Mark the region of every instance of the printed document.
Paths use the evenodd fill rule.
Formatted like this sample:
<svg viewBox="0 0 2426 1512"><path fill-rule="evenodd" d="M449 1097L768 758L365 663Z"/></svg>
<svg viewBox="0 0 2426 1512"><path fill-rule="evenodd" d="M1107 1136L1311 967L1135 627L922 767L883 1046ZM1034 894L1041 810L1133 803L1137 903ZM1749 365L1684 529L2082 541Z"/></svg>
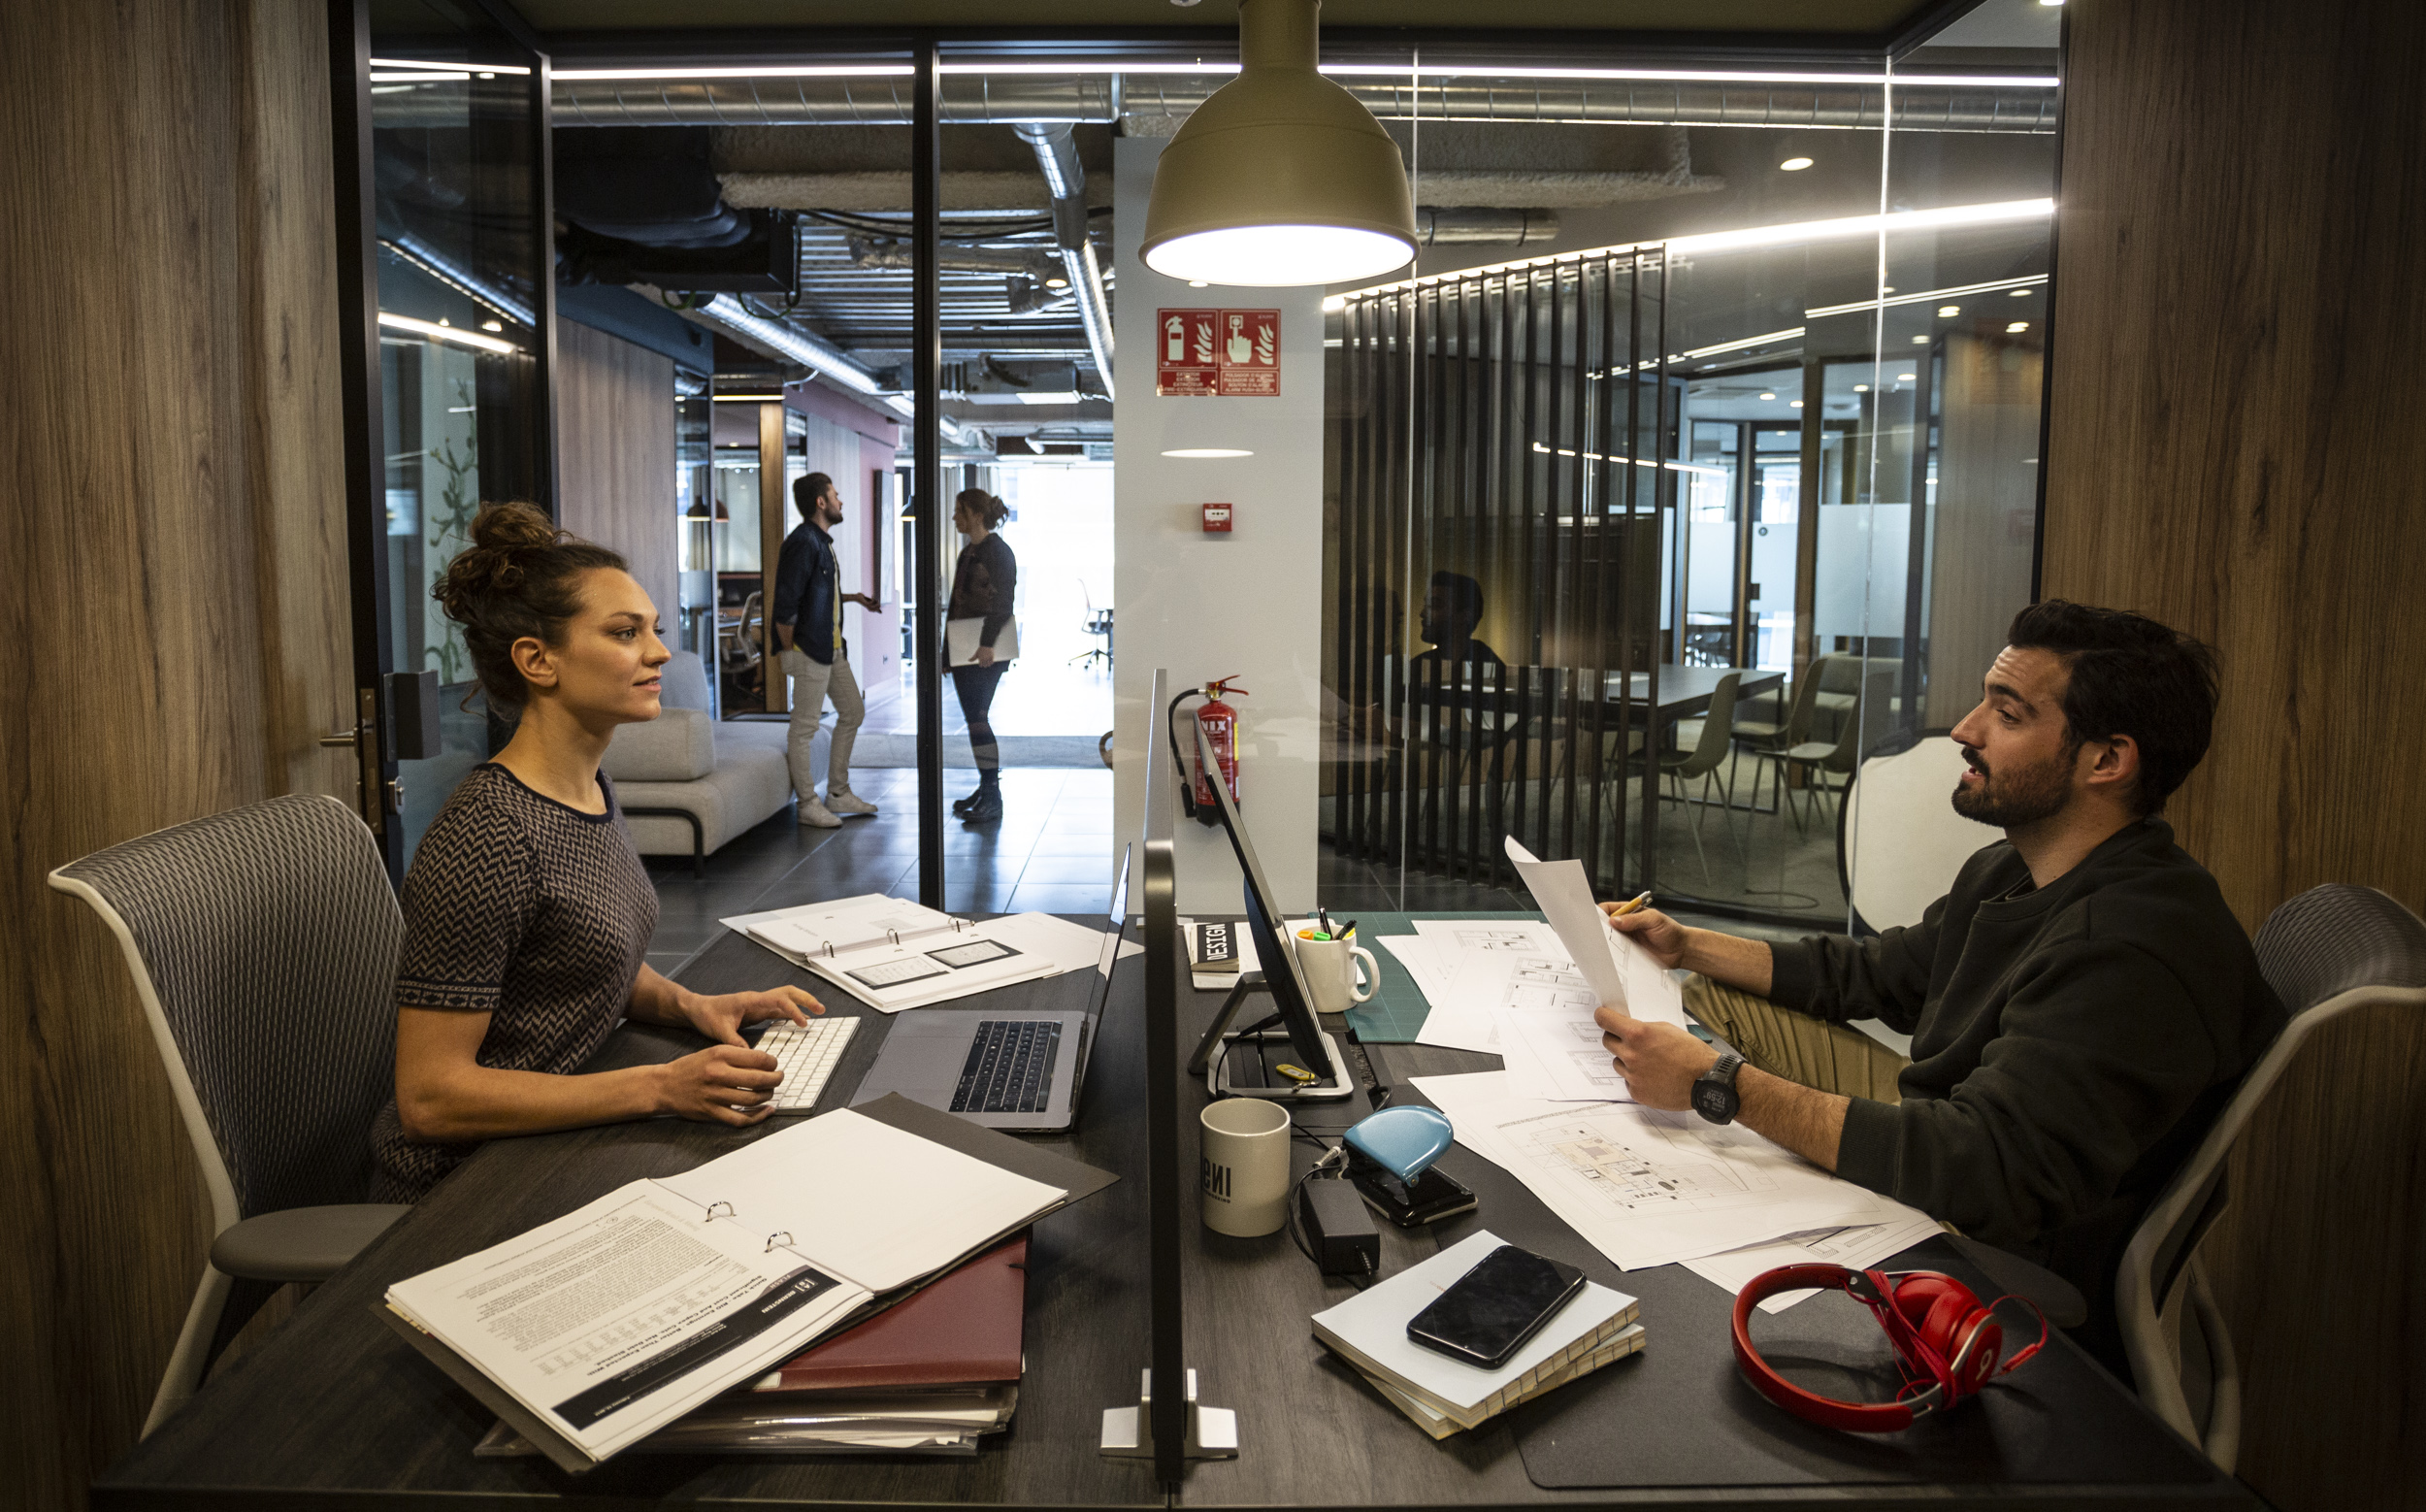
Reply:
<svg viewBox="0 0 2426 1512"><path fill-rule="evenodd" d="M1688 1111L1658 1111L1628 1102L1558 1103L1510 1096L1505 1071L1413 1078L1414 1086L1454 1121L1457 1140L1507 1169L1622 1269L1691 1260L1810 1230L1881 1224L1898 1217L1898 1205L1846 1182L1741 1126L1709 1124Z"/></svg>
<svg viewBox="0 0 2426 1512"><path fill-rule="evenodd" d="M1829 1264L1855 1269L1868 1268L1942 1232L1940 1225L1918 1210L1883 1198L1881 1201L1903 1216L1888 1223L1790 1234L1773 1241L1685 1262L1686 1267L1733 1295L1766 1270L1789 1265ZM1758 1304L1760 1311L1776 1313L1818 1293L1807 1290L1774 1295Z"/></svg>
<svg viewBox="0 0 2426 1512"><path fill-rule="evenodd" d="M1678 981L1637 943L1612 928L1591 896L1589 880L1579 861L1541 862L1510 836L1504 848L1549 923L1593 989L1600 1003L1620 1008L1639 1020L1669 1023L1684 1029L1688 1025Z"/></svg>
<svg viewBox="0 0 2426 1512"><path fill-rule="evenodd" d="M1068 1194L846 1109L805 1121L678 1176L633 1182L552 1223L389 1288L390 1308L451 1349L592 1460L603 1460L719 1394L790 1359L877 1295L947 1266L1062 1202Z"/></svg>

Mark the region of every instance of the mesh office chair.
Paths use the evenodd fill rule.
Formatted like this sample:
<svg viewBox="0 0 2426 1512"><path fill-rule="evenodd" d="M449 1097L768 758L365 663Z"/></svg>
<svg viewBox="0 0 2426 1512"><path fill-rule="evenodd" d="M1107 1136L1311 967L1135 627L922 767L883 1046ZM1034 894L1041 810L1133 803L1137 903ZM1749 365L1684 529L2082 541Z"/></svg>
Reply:
<svg viewBox="0 0 2426 1512"><path fill-rule="evenodd" d="M2276 908L2254 941L2262 972L2293 1017L2246 1077L2197 1149L2146 1213L2124 1251L2117 1277L2116 1310L2125 1348L2144 1400L2227 1472L2234 1468L2240 1438L2240 1380L2235 1348L2196 1253L2228 1200L2226 1170L2233 1148L2312 1035L2337 1017L2377 1005L2426 1011L2426 924L2381 892L2341 883L2312 888ZM2178 1319L2179 1342L2167 1338L2167 1319Z"/></svg>
<svg viewBox="0 0 2426 1512"><path fill-rule="evenodd" d="M214 1239L193 1302L144 1429L147 1435L194 1393L213 1359L280 1283L325 1280L409 1208L360 1202L372 1180L371 1127L393 1089L394 985L403 934L401 911L370 832L345 805L328 797L288 796L192 821L101 850L50 872L49 886L88 903L118 940L210 1194Z"/></svg>

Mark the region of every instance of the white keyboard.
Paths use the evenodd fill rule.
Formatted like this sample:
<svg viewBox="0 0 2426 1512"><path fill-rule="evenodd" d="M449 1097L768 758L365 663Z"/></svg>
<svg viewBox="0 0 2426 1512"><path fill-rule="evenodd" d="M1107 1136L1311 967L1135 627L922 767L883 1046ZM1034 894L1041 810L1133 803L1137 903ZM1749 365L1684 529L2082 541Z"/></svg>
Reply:
<svg viewBox="0 0 2426 1512"><path fill-rule="evenodd" d="M813 1016L805 1026L775 1024L757 1041L756 1049L774 1056L785 1078L772 1095L776 1112L807 1112L812 1108L861 1021L857 1016Z"/></svg>

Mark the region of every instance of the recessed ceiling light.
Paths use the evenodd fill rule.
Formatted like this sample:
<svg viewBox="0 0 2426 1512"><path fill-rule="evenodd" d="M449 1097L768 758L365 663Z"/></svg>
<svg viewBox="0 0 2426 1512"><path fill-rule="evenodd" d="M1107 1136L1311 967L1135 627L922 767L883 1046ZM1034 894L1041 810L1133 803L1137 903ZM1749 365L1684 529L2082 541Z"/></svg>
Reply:
<svg viewBox="0 0 2426 1512"><path fill-rule="evenodd" d="M2037 0L2042 7L2053 8L2062 6L2066 0Z"/></svg>
<svg viewBox="0 0 2426 1512"><path fill-rule="evenodd" d="M1898 374L1898 381L1911 381L1915 380L1916 375L1911 373Z"/></svg>
<svg viewBox="0 0 2426 1512"><path fill-rule="evenodd" d="M2006 328L2008 333L2019 333L2027 331L2029 327L2029 321L2015 321L2008 324Z"/></svg>
<svg viewBox="0 0 2426 1512"><path fill-rule="evenodd" d="M1930 339L1927 335L1917 335L1911 338L1912 345L1927 345Z"/></svg>
<svg viewBox="0 0 2426 1512"><path fill-rule="evenodd" d="M2032 290L2026 287L2020 287L2010 290L2010 297L2024 298L2029 296Z"/></svg>
<svg viewBox="0 0 2426 1512"><path fill-rule="evenodd" d="M1870 385L1866 384L1854 384L1852 390L1856 393L1866 393L1870 391Z"/></svg>
<svg viewBox="0 0 2426 1512"><path fill-rule="evenodd" d="M1937 312L1938 318L1953 318L1960 314L1960 306L1951 304L1939 307Z"/></svg>
<svg viewBox="0 0 2426 1512"><path fill-rule="evenodd" d="M1200 288L1209 286L1206 280L1198 279L1190 279L1189 286L1195 288Z"/></svg>
<svg viewBox="0 0 2426 1512"><path fill-rule="evenodd" d="M1046 287L1056 289L1067 287L1067 279L1061 277L1049 277L1043 281Z"/></svg>
<svg viewBox="0 0 2426 1512"><path fill-rule="evenodd" d="M1883 285L1882 290L1884 293L1892 294L1896 292L1896 287L1892 285Z"/></svg>
<svg viewBox="0 0 2426 1512"><path fill-rule="evenodd" d="M1807 156L1797 156L1788 158L1781 162L1780 169L1785 172L1798 172L1812 167L1815 160Z"/></svg>
<svg viewBox="0 0 2426 1512"><path fill-rule="evenodd" d="M1761 392L1758 397L1761 401L1774 401L1777 397L1776 392Z"/></svg>
<svg viewBox="0 0 2426 1512"><path fill-rule="evenodd" d="M503 328L501 320L490 319L481 322L481 329L492 332L502 332Z"/></svg>
<svg viewBox="0 0 2426 1512"><path fill-rule="evenodd" d="M1800 409L1804 407L1804 401L1798 399L1789 402L1790 408Z"/></svg>
<svg viewBox="0 0 2426 1512"><path fill-rule="evenodd" d="M1255 454L1252 450L1233 448L1211 447L1167 449L1160 453L1165 457L1187 459L1224 459L1247 457Z"/></svg>

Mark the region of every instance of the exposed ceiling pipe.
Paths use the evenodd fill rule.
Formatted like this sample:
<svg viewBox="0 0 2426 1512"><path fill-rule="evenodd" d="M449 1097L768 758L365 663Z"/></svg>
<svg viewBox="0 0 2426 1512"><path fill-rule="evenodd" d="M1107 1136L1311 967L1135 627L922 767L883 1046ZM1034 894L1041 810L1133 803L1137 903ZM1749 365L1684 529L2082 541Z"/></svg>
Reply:
<svg viewBox="0 0 2426 1512"><path fill-rule="evenodd" d="M1417 241L1427 246L1458 244L1525 244L1550 241L1557 235L1558 222L1556 213L1548 209L1416 208Z"/></svg>
<svg viewBox="0 0 2426 1512"><path fill-rule="evenodd" d="M1875 82L1793 84L1626 80L1578 80L1470 76L1423 82L1361 75L1335 79L1379 117L1396 119L1881 128L1889 119L1889 91ZM814 78L628 81L554 80L553 116L556 126L677 125L907 124L913 112L907 80ZM1133 135L1172 132L1228 76L952 74L943 78L939 116L952 123L1123 122ZM2046 86L1897 83L1892 93L1892 123L1897 129L1976 132L2053 132L2058 92ZM461 121L462 85L433 82L380 100L380 121L399 125Z"/></svg>
<svg viewBox="0 0 2426 1512"><path fill-rule="evenodd" d="M381 241L391 251L421 268L426 273L528 328L536 323L532 307L526 299L484 279L409 230Z"/></svg>
<svg viewBox="0 0 2426 1512"><path fill-rule="evenodd" d="M1068 123L1022 122L1013 128L1033 148L1051 196L1056 237L1106 398L1114 397L1114 333L1099 266L1089 235L1084 175Z"/></svg>
<svg viewBox="0 0 2426 1512"><path fill-rule="evenodd" d="M691 307L691 312L811 369L834 381L856 392L872 397L882 394L885 388L872 372L840 349L791 323L763 317L747 310L730 293L717 293L705 303Z"/></svg>
<svg viewBox="0 0 2426 1512"><path fill-rule="evenodd" d="M938 252L937 266L944 271L1000 273L1027 276L1041 283L1049 274L1058 276L1060 269L1059 249L971 247L945 244ZM911 269L914 265L912 249L906 242L889 239L849 237L844 242L854 267L865 269Z"/></svg>

